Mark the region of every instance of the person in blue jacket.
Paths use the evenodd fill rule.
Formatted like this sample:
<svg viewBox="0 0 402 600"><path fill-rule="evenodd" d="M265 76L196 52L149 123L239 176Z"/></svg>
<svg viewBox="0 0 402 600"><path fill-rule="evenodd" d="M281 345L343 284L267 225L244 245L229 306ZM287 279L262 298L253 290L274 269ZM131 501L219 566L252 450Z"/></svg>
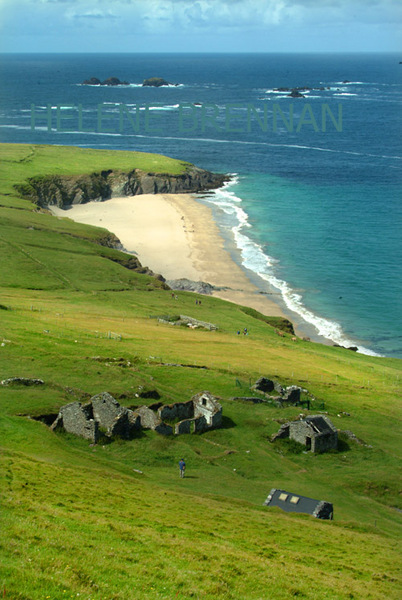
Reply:
<svg viewBox="0 0 402 600"><path fill-rule="evenodd" d="M179 462L180 477L183 478L185 473L186 465L184 459L182 458Z"/></svg>

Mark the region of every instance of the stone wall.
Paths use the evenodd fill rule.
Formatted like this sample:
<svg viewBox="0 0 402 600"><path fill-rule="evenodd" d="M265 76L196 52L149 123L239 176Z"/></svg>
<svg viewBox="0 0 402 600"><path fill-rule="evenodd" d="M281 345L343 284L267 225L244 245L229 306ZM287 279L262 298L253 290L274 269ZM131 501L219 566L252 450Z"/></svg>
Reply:
<svg viewBox="0 0 402 600"><path fill-rule="evenodd" d="M85 406L78 402L71 403L61 408L56 419L50 427L54 430L62 428L66 431L90 440L95 444L102 433L108 437L119 436L125 439L131 439L136 431L141 428L154 430L163 435L202 432L208 429L220 427L222 422L222 407L209 392L201 392L187 402L180 402L163 406L157 405L149 407L141 406L133 410L123 407L107 392L93 396ZM174 427L164 422L164 420L173 421L181 419Z"/></svg>
<svg viewBox="0 0 402 600"><path fill-rule="evenodd" d="M160 417L152 410L146 406L142 406L135 410L135 413L140 417L141 427L145 429L155 429L161 422Z"/></svg>
<svg viewBox="0 0 402 600"><path fill-rule="evenodd" d="M325 452L331 449L337 449L338 445L338 437L337 432L325 432L325 433L318 435L314 438L314 447L312 444L312 452Z"/></svg>
<svg viewBox="0 0 402 600"><path fill-rule="evenodd" d="M311 429L305 421L294 421L289 423L289 437L299 443L306 445L306 438L311 436ZM312 447L313 449L313 444Z"/></svg>
<svg viewBox="0 0 402 600"><path fill-rule="evenodd" d="M163 420L169 420L167 421L190 419L194 417L194 405L192 400L184 403L176 403L162 406L158 411L159 417Z"/></svg>
<svg viewBox="0 0 402 600"><path fill-rule="evenodd" d="M298 405L301 401L301 394L309 394L308 390L307 390L295 385L288 386L285 388L277 381L261 376L250 389L264 396L268 401L275 402L279 407L287 404ZM271 395L275 393L277 395Z"/></svg>
<svg viewBox="0 0 402 600"><path fill-rule="evenodd" d="M126 439L130 439L135 431L140 428L140 416L129 409L120 406L118 402L109 394L105 392L92 397L87 404L83 405L79 402L71 403L61 408L55 421L50 428L54 430L61 428L68 432L90 440L94 443L98 442L99 437L102 432L109 437L117 435Z"/></svg>
<svg viewBox="0 0 402 600"><path fill-rule="evenodd" d="M194 432L194 427L193 420L191 419L188 419L181 421L175 425L175 432L174 430L175 435L186 434L188 434Z"/></svg>
<svg viewBox="0 0 402 600"><path fill-rule="evenodd" d="M79 402L73 402L61 408L55 421L50 428L54 430L61 428L70 433L72 433L96 443L99 436L99 423L93 419L92 405L90 404L83 405Z"/></svg>
<svg viewBox="0 0 402 600"><path fill-rule="evenodd" d="M123 407L108 393L104 392L93 397L91 400L94 418L99 422L102 423L102 427L108 429L113 426L114 422L124 411Z"/></svg>
<svg viewBox="0 0 402 600"><path fill-rule="evenodd" d="M221 427L222 421L222 407L218 401L208 392L202 392L195 395L192 399L194 406L194 417L204 417L206 425L206 428L217 428Z"/></svg>

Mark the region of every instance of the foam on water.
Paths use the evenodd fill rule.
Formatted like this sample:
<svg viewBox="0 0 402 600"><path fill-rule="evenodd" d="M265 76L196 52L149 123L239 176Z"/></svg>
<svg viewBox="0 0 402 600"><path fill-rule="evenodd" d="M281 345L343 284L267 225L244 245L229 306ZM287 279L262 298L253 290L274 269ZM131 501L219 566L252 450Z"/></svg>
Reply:
<svg viewBox="0 0 402 600"><path fill-rule="evenodd" d="M304 304L302 294L296 291L285 281L277 277L276 270L279 261L265 253L261 245L252 240L246 233L251 227L247 214L240 205L243 201L231 190L239 181L237 174L231 174L231 180L204 200L213 204L237 222L231 228L236 246L240 252L243 267L253 272L272 286L279 290L286 307L291 311L298 314L305 321L314 327L319 335L342 346L357 346L360 353L376 356L380 355L350 339L346 337L339 323L322 317L314 313Z"/></svg>

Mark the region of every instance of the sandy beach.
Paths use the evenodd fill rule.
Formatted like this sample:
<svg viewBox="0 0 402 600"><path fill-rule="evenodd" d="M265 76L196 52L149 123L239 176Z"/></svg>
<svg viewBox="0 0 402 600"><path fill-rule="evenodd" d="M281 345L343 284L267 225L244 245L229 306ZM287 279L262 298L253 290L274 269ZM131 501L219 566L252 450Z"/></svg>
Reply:
<svg viewBox="0 0 402 600"><path fill-rule="evenodd" d="M148 194L129 197L113 198L103 202L92 202L80 205L75 205L65 210L55 207L49 207L56 216L70 218L75 221L105 228L116 235L120 240L126 251L137 255L142 265L170 280L184 278L194 281L202 281L224 289L214 291L213 295L232 302L254 308L268 316L285 316L278 305L258 289L248 278L245 272L234 262L229 253L224 247L224 241L214 220L210 208L196 201L190 194Z"/></svg>

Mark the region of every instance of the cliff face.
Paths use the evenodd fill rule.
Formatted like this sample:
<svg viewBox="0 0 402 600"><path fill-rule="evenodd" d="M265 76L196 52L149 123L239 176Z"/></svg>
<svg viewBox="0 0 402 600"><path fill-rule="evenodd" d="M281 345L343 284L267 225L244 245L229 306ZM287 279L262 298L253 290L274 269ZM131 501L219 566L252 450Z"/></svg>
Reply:
<svg viewBox="0 0 402 600"><path fill-rule="evenodd" d="M28 198L39 206L56 205L61 207L73 204L80 204L90 201L102 201L114 197L144 194L169 193L193 193L220 187L229 178L225 175L217 174L192 166L185 173L178 175L148 173L135 169L127 173L109 170L82 176L61 176L55 175L41 176L28 179L26 184L14 186L23 197Z"/></svg>

